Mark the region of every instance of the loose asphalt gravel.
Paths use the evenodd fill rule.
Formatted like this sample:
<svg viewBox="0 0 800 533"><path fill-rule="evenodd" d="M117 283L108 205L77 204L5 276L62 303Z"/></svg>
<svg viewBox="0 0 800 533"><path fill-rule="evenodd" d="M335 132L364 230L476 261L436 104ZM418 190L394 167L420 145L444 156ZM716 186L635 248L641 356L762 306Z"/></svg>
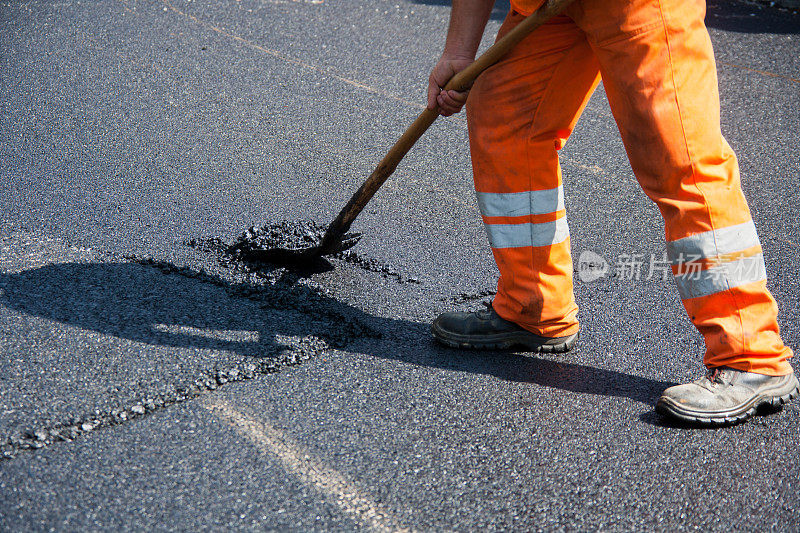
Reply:
<svg viewBox="0 0 800 533"><path fill-rule="evenodd" d="M561 158L574 255L590 250L614 265L631 253L644 256L643 280L614 276L575 285L583 331L578 349L560 356L464 352L436 346L430 338L429 323L441 310L472 309L491 299L496 275L475 203L463 117L438 120L352 227L365 235L357 248L301 271L245 265L223 251L248 228L297 219L328 223L422 107L427 74L441 48L449 11L445 1L237 0L0 1L0 530L395 530L571 530L688 529L797 531L800 402L732 428L705 430L668 424L655 415L652 407L663 387L700 376L702 341L685 316L672 279L648 275L647 258L664 254L661 218L635 182L602 90L596 92ZM707 18L718 60L724 134L739 155L742 179L760 233L784 339L800 347L799 245L800 15L754 4L714 1ZM506 5L495 8L484 47L500 25Z"/></svg>

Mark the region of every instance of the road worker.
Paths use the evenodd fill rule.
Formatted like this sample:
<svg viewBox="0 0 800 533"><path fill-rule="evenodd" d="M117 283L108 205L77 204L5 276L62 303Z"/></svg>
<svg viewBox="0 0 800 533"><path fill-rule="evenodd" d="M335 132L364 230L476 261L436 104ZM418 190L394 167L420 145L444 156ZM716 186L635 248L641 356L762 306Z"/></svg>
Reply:
<svg viewBox="0 0 800 533"><path fill-rule="evenodd" d="M665 389L656 406L658 413L701 424L730 424L749 418L762 403L781 404L798 394L798 382L788 361L792 354L779 335L776 303L767 288L762 249L741 187L736 156L721 134L716 69L710 39L704 24L705 0L576 0L562 13L532 33L494 66L483 73L467 93L442 90L450 78L472 62L493 7L493 0L454 0L444 51L429 78L428 106L446 116L456 113L466 104L470 146L478 202L500 276L495 299L485 311L441 314L431 326L435 337L447 345L480 349L520 347L537 352L566 352L577 342L579 327L572 283L573 271L558 155L601 78L635 175L646 194L656 203L665 221L668 258L686 311L706 341L705 378ZM542 4L543 0L511 0L511 9L498 33L503 36Z"/></svg>

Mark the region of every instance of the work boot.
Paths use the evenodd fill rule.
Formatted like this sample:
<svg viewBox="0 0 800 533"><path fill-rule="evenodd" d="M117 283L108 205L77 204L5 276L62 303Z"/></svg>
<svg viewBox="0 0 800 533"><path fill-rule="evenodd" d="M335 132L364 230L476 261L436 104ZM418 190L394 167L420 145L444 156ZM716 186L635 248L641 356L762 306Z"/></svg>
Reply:
<svg viewBox="0 0 800 533"><path fill-rule="evenodd" d="M727 367L720 367L709 370L706 376L691 383L670 387L663 392L655 408L659 414L679 419L683 421L705 425L731 425L745 420L753 416L761 405L780 406L798 395L798 381L793 373L782 376L771 376L743 371Z"/></svg>
<svg viewBox="0 0 800 533"><path fill-rule="evenodd" d="M437 340L449 346L457 348L488 349L508 349L514 347L523 347L528 351L550 353L566 352L573 347L578 337L578 333L569 336L552 338L539 336L514 323L501 318L488 302L485 309L473 312L444 313L435 319L432 325L432 333Z"/></svg>

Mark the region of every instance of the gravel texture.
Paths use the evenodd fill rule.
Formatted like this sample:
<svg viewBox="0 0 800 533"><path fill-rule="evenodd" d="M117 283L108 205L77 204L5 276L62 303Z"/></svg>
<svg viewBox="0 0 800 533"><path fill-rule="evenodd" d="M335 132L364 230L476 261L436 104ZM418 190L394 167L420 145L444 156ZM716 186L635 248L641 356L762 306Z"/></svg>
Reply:
<svg viewBox="0 0 800 533"><path fill-rule="evenodd" d="M306 273L279 265L246 265L223 252L247 229L293 220L330 221L420 109L429 70L441 48L449 10L439 0L344 2L116 0L48 2L0 2L0 235L0 448L0 529L46 530L286 529L347 530L359 528L337 506L198 405L212 396L260 417L418 530L797 530L799 402L731 429L705 431L665 424L652 410L663 387L700 376L702 342L685 316L672 280L653 277L636 281L614 274L592 283L575 282L583 333L579 347L567 356L534 358L525 354L465 353L433 344L428 324L441 310L468 309L491 297L497 277L473 196L464 118L436 121L353 226L365 236L356 248ZM718 60L724 134L739 156L743 183L762 241L785 340L800 347L800 295L796 263L800 238L798 153L800 54L797 14L737 2L711 2L707 19ZM636 185L605 97L597 91L561 156L574 254L591 249L614 265L623 254L664 252L660 215ZM504 16L499 2L484 47Z"/></svg>

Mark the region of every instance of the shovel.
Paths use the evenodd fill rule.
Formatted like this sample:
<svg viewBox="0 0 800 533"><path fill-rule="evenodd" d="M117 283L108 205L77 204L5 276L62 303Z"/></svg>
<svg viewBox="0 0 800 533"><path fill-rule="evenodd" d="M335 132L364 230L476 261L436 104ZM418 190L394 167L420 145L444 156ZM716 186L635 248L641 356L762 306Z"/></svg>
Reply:
<svg viewBox="0 0 800 533"><path fill-rule="evenodd" d="M329 226L322 237L294 248L275 248L251 250L247 253L248 259L273 263L301 263L310 262L319 257L338 253L351 248L359 241L361 234L347 233L352 223L381 186L392 174L401 160L416 142L433 123L439 115L438 109L432 110L426 108L398 140L359 189L355 192L348 202ZM540 26L563 11L574 0L545 0L541 7L501 38L469 66L452 77L443 89L447 90L464 91L470 88L479 75L498 61L523 39Z"/></svg>

